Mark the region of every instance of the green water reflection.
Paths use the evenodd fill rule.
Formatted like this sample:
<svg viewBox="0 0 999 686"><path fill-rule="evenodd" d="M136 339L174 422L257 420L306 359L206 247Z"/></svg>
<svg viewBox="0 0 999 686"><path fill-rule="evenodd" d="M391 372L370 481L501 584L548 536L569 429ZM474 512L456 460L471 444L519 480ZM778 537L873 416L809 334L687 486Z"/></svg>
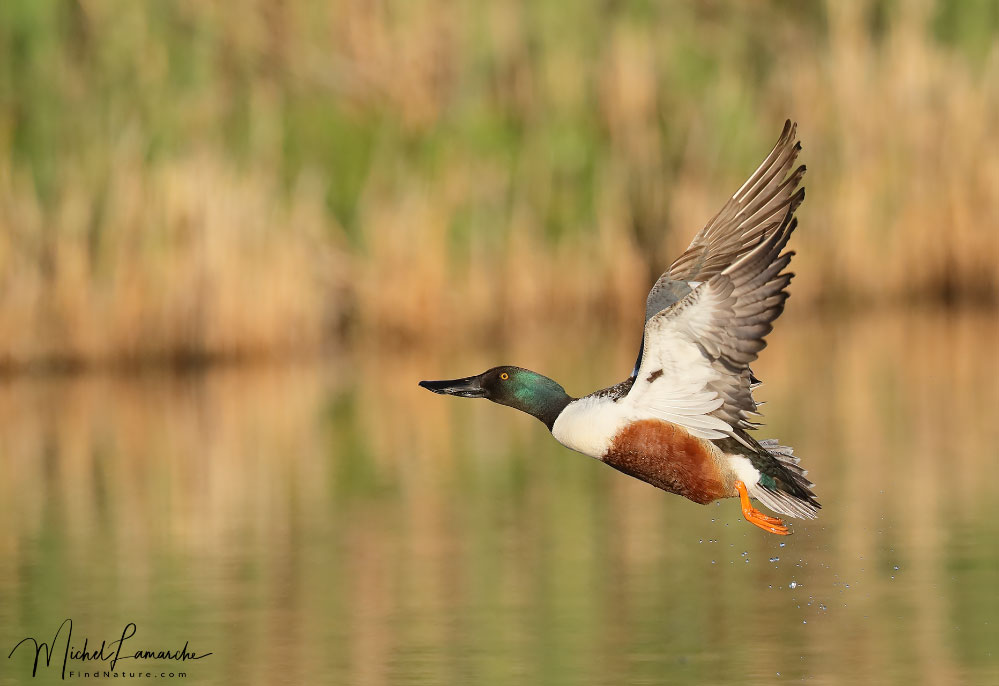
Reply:
<svg viewBox="0 0 999 686"><path fill-rule="evenodd" d="M819 683L999 683L999 507L994 491L999 479L999 323L987 313L886 315L847 319L785 318L759 365L769 435L793 444L811 471L824 507L819 521L795 524L796 536L779 540L741 522L735 501L704 507L664 494L560 447L534 419L490 404L430 396L415 385L420 378L469 374L497 362L518 363L551 373L577 394L615 381L629 369L634 341L609 341L599 332L537 332L500 351L455 349L418 354L366 349L323 362L181 375L22 378L0 381L0 683L31 683L29 651L5 655L23 636L49 637L66 616L75 621L74 641L114 639L128 621L139 626L133 649L190 647L211 657L168 667L189 673L180 683L493 684L622 684L770 682L806 678ZM555 355L550 342L560 336L580 340L568 355ZM56 682L56 667L34 683Z"/></svg>

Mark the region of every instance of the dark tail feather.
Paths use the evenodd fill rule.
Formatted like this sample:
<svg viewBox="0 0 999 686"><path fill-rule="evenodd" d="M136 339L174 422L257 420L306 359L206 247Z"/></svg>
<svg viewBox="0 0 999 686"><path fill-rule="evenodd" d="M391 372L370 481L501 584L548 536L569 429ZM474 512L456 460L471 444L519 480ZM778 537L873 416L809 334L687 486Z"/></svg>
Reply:
<svg viewBox="0 0 999 686"><path fill-rule="evenodd" d="M814 484L806 478L807 472L800 465L800 459L794 455L792 447L779 445L776 439L758 441L758 445L778 462L782 474L768 475L774 481L774 487L761 483L756 484L754 488L750 490L750 494L770 509L791 516L812 519L817 516L817 511L821 506L812 490Z"/></svg>

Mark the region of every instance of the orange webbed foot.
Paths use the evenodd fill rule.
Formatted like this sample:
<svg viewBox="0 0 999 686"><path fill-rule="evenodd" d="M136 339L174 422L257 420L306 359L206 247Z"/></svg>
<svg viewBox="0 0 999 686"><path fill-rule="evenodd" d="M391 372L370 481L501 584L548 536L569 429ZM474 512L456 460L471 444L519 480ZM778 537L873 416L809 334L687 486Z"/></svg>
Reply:
<svg viewBox="0 0 999 686"><path fill-rule="evenodd" d="M750 501L747 489L745 485L742 481L736 481L735 486L739 494L743 515L748 522L766 531L779 535L789 535L791 532L780 518L768 516L753 507Z"/></svg>

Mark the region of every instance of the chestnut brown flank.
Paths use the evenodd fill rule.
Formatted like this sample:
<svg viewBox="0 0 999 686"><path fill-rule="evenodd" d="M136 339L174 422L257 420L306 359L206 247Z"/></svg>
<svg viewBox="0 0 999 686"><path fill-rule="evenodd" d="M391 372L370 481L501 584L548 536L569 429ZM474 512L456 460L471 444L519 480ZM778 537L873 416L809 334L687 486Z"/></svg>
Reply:
<svg viewBox="0 0 999 686"><path fill-rule="evenodd" d="M616 469L666 491L680 495L698 503L705 504L722 497L733 495L726 486L726 481L705 443L688 433L682 428L664 421L649 419L635 422L623 429L616 435L604 461Z"/></svg>

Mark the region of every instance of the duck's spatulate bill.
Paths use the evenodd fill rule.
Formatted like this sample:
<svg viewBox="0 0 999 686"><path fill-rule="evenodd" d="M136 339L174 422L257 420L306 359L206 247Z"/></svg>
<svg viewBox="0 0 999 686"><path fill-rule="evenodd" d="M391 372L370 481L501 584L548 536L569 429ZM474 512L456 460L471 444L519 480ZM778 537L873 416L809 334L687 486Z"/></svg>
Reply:
<svg viewBox="0 0 999 686"><path fill-rule="evenodd" d="M472 376L463 378L448 380L421 381L418 385L435 393L451 395L461 397L476 398L485 397L485 392L481 384L480 376Z"/></svg>

